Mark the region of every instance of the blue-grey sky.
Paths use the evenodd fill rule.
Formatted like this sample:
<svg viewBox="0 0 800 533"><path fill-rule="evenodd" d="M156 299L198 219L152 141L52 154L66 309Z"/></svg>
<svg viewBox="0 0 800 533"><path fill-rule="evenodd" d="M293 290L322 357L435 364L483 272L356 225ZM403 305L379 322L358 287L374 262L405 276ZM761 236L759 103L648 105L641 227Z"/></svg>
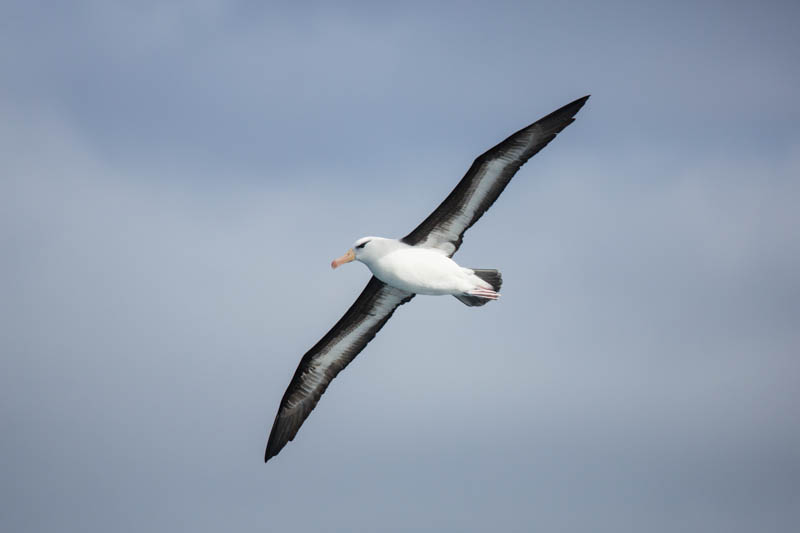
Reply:
<svg viewBox="0 0 800 533"><path fill-rule="evenodd" d="M69 531L615 531L793 531L800 525L800 119L799 7L791 2L304 3L208 2L3 2L0 20L0 531ZM593 95L573 125L523 168L498 202L468 234L456 259L466 266L501 269L505 280L501 302L470 309L451 298L420 297L401 309L355 362L335 380L294 441L265 466L261 457L276 408L300 357L344 312L370 276L358 263L331 273L328 263L362 235L403 236L439 203L480 152L546 113L588 92Z"/></svg>

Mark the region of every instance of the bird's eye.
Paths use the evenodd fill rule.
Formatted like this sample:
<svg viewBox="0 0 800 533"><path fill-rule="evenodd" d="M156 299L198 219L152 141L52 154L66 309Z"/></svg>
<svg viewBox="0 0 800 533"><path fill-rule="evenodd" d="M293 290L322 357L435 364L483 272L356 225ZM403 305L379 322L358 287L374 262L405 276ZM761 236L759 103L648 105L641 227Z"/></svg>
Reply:
<svg viewBox="0 0 800 533"><path fill-rule="evenodd" d="M365 245L370 241L366 241L356 246L356 249L361 249L365 247Z"/></svg>

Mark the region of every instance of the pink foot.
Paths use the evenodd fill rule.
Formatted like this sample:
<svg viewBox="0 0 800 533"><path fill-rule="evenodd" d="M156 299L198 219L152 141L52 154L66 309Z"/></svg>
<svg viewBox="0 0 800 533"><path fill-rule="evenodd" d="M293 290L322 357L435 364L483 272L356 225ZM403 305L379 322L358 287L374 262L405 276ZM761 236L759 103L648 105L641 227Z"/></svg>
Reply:
<svg viewBox="0 0 800 533"><path fill-rule="evenodd" d="M500 294L491 289L479 288L471 289L468 293L470 295L488 299L495 300L499 298Z"/></svg>

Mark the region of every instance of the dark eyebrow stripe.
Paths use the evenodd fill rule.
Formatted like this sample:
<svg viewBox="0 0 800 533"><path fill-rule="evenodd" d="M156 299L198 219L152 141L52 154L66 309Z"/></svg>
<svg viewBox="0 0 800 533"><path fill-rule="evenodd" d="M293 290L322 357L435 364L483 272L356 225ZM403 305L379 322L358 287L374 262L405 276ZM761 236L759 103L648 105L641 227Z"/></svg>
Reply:
<svg viewBox="0 0 800 533"><path fill-rule="evenodd" d="M362 243L361 244L356 246L357 249L360 249L364 247L370 241L366 241Z"/></svg>

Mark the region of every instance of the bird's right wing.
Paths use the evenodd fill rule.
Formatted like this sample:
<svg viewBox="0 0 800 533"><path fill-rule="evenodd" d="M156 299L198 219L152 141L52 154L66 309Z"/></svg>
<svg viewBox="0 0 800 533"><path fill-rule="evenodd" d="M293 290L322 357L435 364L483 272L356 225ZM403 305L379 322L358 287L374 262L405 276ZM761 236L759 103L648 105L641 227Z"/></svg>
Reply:
<svg viewBox="0 0 800 533"><path fill-rule="evenodd" d="M475 223L500 195L520 167L545 146L560 132L574 121L574 116L590 96L585 96L566 105L512 135L477 158L468 171L455 188L437 208L416 228L401 240L407 244L440 249L452 256L461 244L465 231Z"/></svg>
<svg viewBox="0 0 800 533"><path fill-rule="evenodd" d="M397 307L409 301L415 295L387 285L373 276L356 301L330 331L304 355L281 401L268 441L265 454L265 462L279 453L286 444L294 438L300 427L313 409L332 380L357 356L389 319Z"/></svg>

